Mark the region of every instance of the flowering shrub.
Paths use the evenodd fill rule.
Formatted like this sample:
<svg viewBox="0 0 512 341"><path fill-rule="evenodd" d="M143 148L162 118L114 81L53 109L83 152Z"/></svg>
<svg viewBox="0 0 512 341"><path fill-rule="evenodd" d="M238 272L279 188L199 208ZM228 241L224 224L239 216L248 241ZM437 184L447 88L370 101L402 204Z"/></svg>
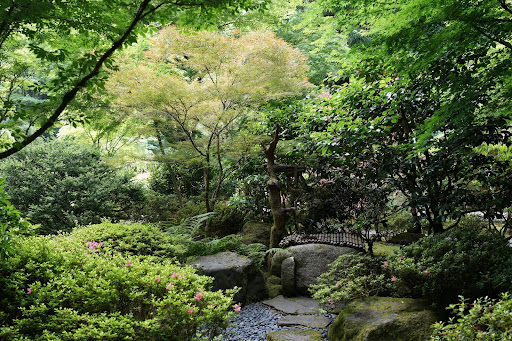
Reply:
<svg viewBox="0 0 512 341"><path fill-rule="evenodd" d="M431 340L484 340L491 341L512 340L512 296L508 293L504 293L500 300L492 300L486 297L478 299L471 304L466 303L462 296L459 303L448 306L456 316L456 318L451 318L447 323L439 322L433 325L434 331Z"/></svg>
<svg viewBox="0 0 512 341"><path fill-rule="evenodd" d="M190 340L200 328L216 329L224 326L227 320L239 308L231 303L235 290L221 291L209 291L212 278L197 275L193 268L180 266L171 261L160 258L115 252L110 243L98 240L78 241L71 237L52 238L39 236L20 240L12 257L0 264L0 323L0 339L5 340L29 339L34 340L64 339L69 340L119 340L123 339L138 340Z"/></svg>
<svg viewBox="0 0 512 341"><path fill-rule="evenodd" d="M318 278L316 285L312 285L310 289L315 299L319 300L324 304L332 304L349 301L355 299L367 297L371 295L384 294L387 292L387 285L390 280L386 270L386 263L379 257L373 258L367 254L355 253L350 253L341 256L329 266L329 270Z"/></svg>
<svg viewBox="0 0 512 341"><path fill-rule="evenodd" d="M395 296L425 297L440 306L446 306L457 301L458 294L473 299L485 296L498 297L501 292L512 290L512 249L508 245L508 241L500 235L490 231L466 227L454 229L442 234L426 237L415 243L405 247L396 255L388 259L390 274L395 277L392 288Z"/></svg>
<svg viewBox="0 0 512 341"><path fill-rule="evenodd" d="M169 258L177 257L179 259L183 258L188 247L189 239L183 236L177 235L172 235L162 230L153 224L131 223L115 223L105 220L100 224L92 225L73 229L70 236L80 242L87 243L93 241L104 243L116 251L124 253L128 255L151 255ZM58 239L63 237L56 237Z"/></svg>

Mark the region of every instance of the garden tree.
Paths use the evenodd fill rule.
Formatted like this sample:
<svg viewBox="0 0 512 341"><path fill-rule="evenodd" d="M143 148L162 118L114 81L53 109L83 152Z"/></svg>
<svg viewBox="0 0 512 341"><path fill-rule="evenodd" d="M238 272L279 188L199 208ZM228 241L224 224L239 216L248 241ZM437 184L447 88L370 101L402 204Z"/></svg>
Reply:
<svg viewBox="0 0 512 341"><path fill-rule="evenodd" d="M508 163L481 152L481 145L495 144L510 145L509 126L510 122L508 94L510 87L510 56L508 27L511 16L508 5L501 1L478 2L470 1L428 1L417 0L368 4L364 1L347 1L343 2L317 1L313 6L328 6L323 9L334 11L341 30L359 29L362 43L351 45L351 52L361 60L357 64L347 63L334 82L342 79L345 86L334 89L332 97L323 99L302 118L308 134L315 139L316 146L329 153L361 178L390 182L408 198L406 204L415 211L413 216L427 220L432 233L443 231L443 222L448 218L458 219L465 213L476 210L483 210L488 218L492 218L511 205L510 187L508 183L510 168ZM375 170L366 173L360 165L371 161L380 164Z"/></svg>
<svg viewBox="0 0 512 341"><path fill-rule="evenodd" d="M112 66L111 56L118 50L135 41L137 34L149 30L147 24L159 22L165 24L171 21L200 26L212 24L223 11L236 12L246 9L263 8L264 1L254 0L216 1L162 0L139 0L135 1L119 0L73 0L69 1L51 0L7 0L0 3L0 62L2 66L0 73L0 127L3 135L0 145L0 158L5 158L15 153L43 134L66 114L66 109L81 90L101 90L108 75L104 69ZM83 121L83 116L69 116L65 118L72 122ZM27 97L36 98L27 103Z"/></svg>
<svg viewBox="0 0 512 341"><path fill-rule="evenodd" d="M251 110L271 100L301 94L311 86L307 83L305 59L301 53L270 33L257 31L244 35L222 35L218 33L204 31L191 34L172 27L167 27L155 38L153 48L148 51L148 59L139 65L126 65L114 77L110 88L119 96L119 104L126 107L132 107L147 114L152 119L170 119L186 137L198 157L203 160L204 185L204 201L207 212L212 212L223 182L229 173L224 166L224 158L228 149L235 149L243 156L245 148L250 148L251 143L232 144L241 119ZM212 169L214 162L218 171L216 184L212 186Z"/></svg>

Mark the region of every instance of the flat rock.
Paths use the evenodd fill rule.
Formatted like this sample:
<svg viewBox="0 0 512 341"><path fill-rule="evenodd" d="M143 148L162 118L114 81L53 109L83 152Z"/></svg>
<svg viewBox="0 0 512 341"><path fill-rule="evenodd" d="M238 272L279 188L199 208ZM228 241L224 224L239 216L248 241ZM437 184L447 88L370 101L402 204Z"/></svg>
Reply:
<svg viewBox="0 0 512 341"><path fill-rule="evenodd" d="M288 330L283 330L270 332L266 334L266 340L269 341L322 341L323 339L321 332L315 330L293 329Z"/></svg>
<svg viewBox="0 0 512 341"><path fill-rule="evenodd" d="M318 314L320 309L319 303L311 298L301 297L286 298L280 295L272 299L260 302L271 307L280 311L287 314Z"/></svg>
<svg viewBox="0 0 512 341"><path fill-rule="evenodd" d="M310 328L324 329L333 321L328 318L323 316L305 315L287 315L280 319L277 325L282 326L302 326Z"/></svg>

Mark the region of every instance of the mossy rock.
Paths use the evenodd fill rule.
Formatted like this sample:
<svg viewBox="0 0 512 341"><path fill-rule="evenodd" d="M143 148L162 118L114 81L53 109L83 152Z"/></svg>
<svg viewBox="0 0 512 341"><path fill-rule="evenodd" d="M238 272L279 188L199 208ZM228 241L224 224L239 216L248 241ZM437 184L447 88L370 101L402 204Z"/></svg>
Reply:
<svg viewBox="0 0 512 341"><path fill-rule="evenodd" d="M341 312L329 329L328 336L329 340L334 341L392 341L429 340L432 333L431 324L438 320L439 315L435 312L431 310L427 301L423 300L404 298L370 297L365 299L355 300L343 308Z"/></svg>
<svg viewBox="0 0 512 341"><path fill-rule="evenodd" d="M283 261L287 258L291 257L293 253L285 249L283 249L276 252L271 259L270 274L276 276L281 276L281 266Z"/></svg>
<svg viewBox="0 0 512 341"><path fill-rule="evenodd" d="M267 223L258 222L254 221L248 221L243 225L242 232L242 242L246 244L260 243L268 247L270 242L270 235L271 225Z"/></svg>
<svg viewBox="0 0 512 341"><path fill-rule="evenodd" d="M301 329L290 329L288 330L282 330L270 332L266 334L266 340L269 341L322 341L323 339L321 332L315 330Z"/></svg>
<svg viewBox="0 0 512 341"><path fill-rule="evenodd" d="M405 233L402 233L392 237L388 242L389 243L403 245L408 245L418 241L420 239L425 236L423 234L419 233L407 232L403 232Z"/></svg>

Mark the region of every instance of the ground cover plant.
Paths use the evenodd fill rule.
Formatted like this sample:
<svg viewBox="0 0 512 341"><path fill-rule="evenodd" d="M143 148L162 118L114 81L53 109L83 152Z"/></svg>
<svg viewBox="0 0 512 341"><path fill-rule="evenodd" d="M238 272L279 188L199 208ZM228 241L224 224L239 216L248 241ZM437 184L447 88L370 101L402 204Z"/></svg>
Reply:
<svg viewBox="0 0 512 341"><path fill-rule="evenodd" d="M146 340L190 340L200 328L208 326L211 331L222 326L236 307L231 301L235 290L230 290L225 293L209 291L212 278L197 275L192 268L178 265L175 261L153 256L144 256L115 252L110 241L91 240L84 242L68 236L51 237L35 236L19 240L15 248L15 254L0 264L0 292L2 311L0 315L0 338L4 340L28 339L33 340L63 339L70 340L98 339L109 340L133 339Z"/></svg>

